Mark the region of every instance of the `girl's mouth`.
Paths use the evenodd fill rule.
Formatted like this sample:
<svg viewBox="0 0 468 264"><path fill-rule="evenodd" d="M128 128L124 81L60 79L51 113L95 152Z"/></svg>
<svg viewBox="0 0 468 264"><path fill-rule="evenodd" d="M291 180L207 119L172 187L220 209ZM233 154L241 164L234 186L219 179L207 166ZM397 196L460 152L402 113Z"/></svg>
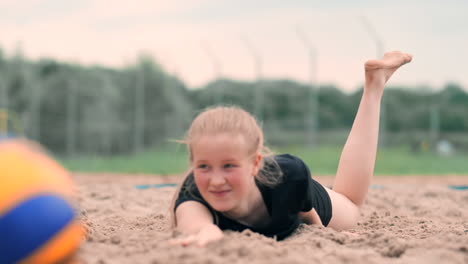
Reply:
<svg viewBox="0 0 468 264"><path fill-rule="evenodd" d="M210 191L212 194L218 197L223 197L227 195L230 191L231 190L225 190L221 191Z"/></svg>

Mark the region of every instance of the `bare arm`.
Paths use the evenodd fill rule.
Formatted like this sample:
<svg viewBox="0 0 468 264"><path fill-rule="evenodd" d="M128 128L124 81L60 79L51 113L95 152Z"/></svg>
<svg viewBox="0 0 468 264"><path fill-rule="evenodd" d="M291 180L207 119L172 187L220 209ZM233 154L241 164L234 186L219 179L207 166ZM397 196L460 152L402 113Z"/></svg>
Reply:
<svg viewBox="0 0 468 264"><path fill-rule="evenodd" d="M223 233L213 222L213 217L208 208L198 202L192 201L187 201L178 206L175 213L177 221L177 230L181 231L186 236L182 238L172 240L171 243L175 245L188 245L193 243L199 246L204 246L209 243L215 241L222 239Z"/></svg>
<svg viewBox="0 0 468 264"><path fill-rule="evenodd" d="M308 225L315 224L316 224L320 226L323 226L323 224L318 214L315 209L313 209L307 212L300 212L299 215L301 219L305 224L310 224Z"/></svg>
<svg viewBox="0 0 468 264"><path fill-rule="evenodd" d="M179 205L176 210L177 228L180 231L184 234L195 234L199 232L202 228L208 225L213 225L213 219L212 215L206 206L198 202L192 201L188 201Z"/></svg>

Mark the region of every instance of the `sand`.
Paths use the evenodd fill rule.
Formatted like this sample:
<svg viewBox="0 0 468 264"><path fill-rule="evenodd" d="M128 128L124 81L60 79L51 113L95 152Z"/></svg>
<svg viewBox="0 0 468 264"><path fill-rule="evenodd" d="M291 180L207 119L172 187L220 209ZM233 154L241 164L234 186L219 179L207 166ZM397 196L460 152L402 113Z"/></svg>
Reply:
<svg viewBox="0 0 468 264"><path fill-rule="evenodd" d="M290 238L280 242L249 231L240 233L227 231L224 239L205 248L174 246L169 245L167 240L178 235L171 230L168 209L175 187L137 189L136 185L178 182L179 177L154 177L149 175L83 174L73 174L79 191L78 206L81 218L85 223L88 233L86 240L76 255L79 263L252 263L419 263L468 263L468 190L452 190L447 185L468 185L468 176L420 177L376 177L356 228L345 232L339 232L329 228L303 225ZM326 185L331 185L333 177L314 177Z"/></svg>

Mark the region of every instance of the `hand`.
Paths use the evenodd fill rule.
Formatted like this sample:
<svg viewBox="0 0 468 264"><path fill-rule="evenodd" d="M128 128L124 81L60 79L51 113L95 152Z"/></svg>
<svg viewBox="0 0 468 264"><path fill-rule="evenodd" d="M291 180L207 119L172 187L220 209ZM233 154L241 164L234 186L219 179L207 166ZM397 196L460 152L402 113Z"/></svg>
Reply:
<svg viewBox="0 0 468 264"><path fill-rule="evenodd" d="M219 227L213 224L211 224L202 228L198 233L180 238L170 240L169 243L172 245L178 245L187 246L193 244L199 247L203 247L212 242L218 241L222 239L224 235L222 231L219 228Z"/></svg>

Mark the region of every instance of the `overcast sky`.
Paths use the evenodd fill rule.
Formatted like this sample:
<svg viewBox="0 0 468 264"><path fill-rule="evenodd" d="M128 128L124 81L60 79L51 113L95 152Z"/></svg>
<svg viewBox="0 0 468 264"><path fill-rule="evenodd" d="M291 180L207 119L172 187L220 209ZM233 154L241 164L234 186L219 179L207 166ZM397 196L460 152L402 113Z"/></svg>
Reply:
<svg viewBox="0 0 468 264"><path fill-rule="evenodd" d="M376 43L366 29L361 19L364 15L375 29L383 43L385 50L402 50L414 54L414 61L403 69L392 79L391 84L428 85L438 88L448 82L456 82L468 89L468 0L407 0L386 1L364 0L359 1L331 0L137 0L131 1L105 0L0 0L0 46L10 55L20 42L25 55L30 58L48 57L87 64L97 63L112 66L121 66L133 62L140 52L152 54L169 72L175 72L191 87L201 86L217 76L207 49L219 59L219 74L225 77L253 81L256 77L254 60L242 39L247 39L260 58L262 75L266 78L289 78L304 82L309 80L308 52L295 30L300 27L318 52L317 80L322 83L333 83L348 91L356 89L363 82L363 64L366 59L376 57Z"/></svg>

